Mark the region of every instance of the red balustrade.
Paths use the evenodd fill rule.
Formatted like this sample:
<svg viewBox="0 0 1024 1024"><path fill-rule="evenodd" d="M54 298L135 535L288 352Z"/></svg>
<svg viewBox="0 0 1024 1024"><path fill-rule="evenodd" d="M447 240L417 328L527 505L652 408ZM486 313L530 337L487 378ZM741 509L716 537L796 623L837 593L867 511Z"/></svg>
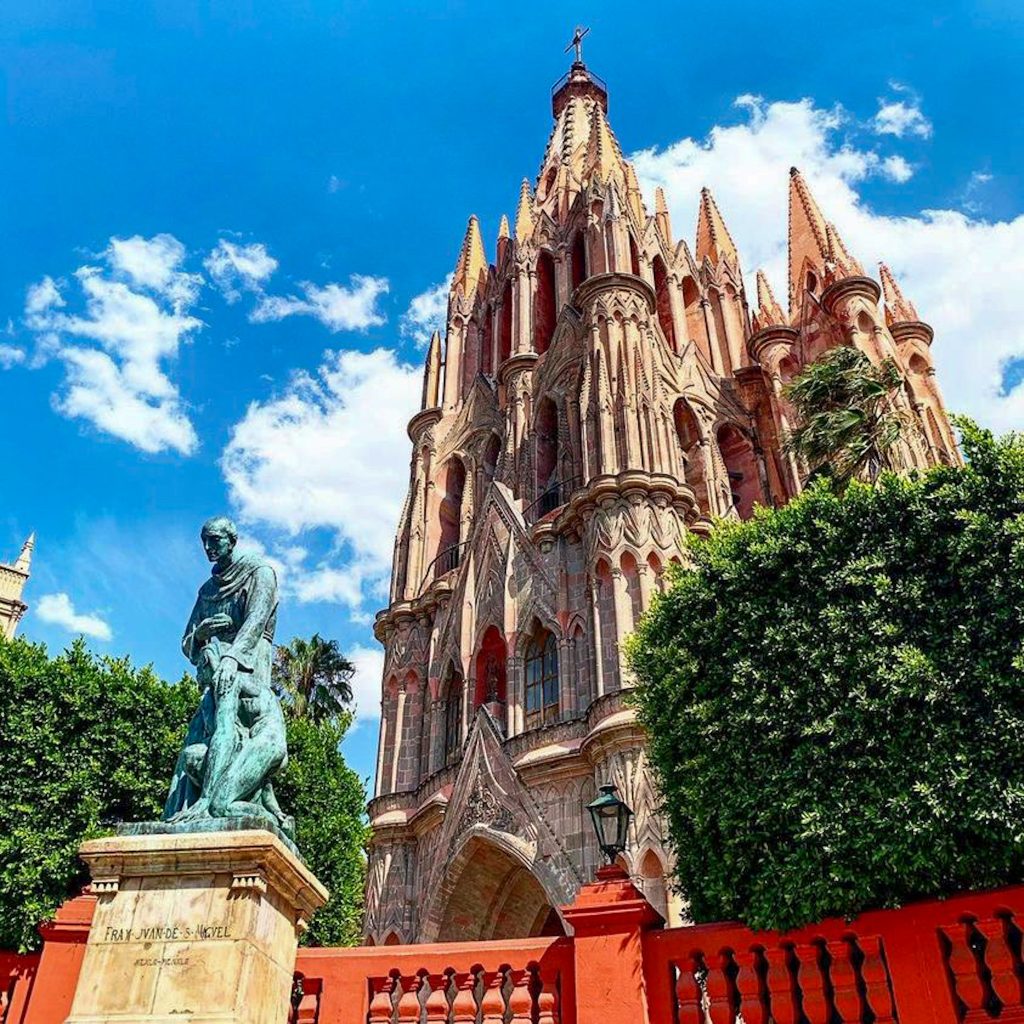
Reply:
<svg viewBox="0 0 1024 1024"><path fill-rule="evenodd" d="M757 932L736 924L714 924L647 932L643 955L651 1024L918 1024L980 1024L984 1022L1024 1022L1024 961L1022 957L1022 926L1024 922L1024 887L1013 888L912 904L897 910L869 912L851 921L830 920L788 933Z"/></svg>
<svg viewBox="0 0 1024 1024"><path fill-rule="evenodd" d="M731 923L665 929L629 881L604 868L596 883L586 886L564 916L575 931L575 937L446 944L299 950L289 1024L744 1024L1024 1024L1024 886L913 904L897 910L869 912L851 921L829 920L788 933L759 932ZM63 1024L70 1008L92 910L90 896L70 901L44 929L44 953L26 958L0 952L0 1024Z"/></svg>
<svg viewBox="0 0 1024 1024"><path fill-rule="evenodd" d="M297 957L297 972L319 984L318 1024L518 1024L576 1024L573 946L572 939L559 938L470 943L453 943L343 949L301 949Z"/></svg>

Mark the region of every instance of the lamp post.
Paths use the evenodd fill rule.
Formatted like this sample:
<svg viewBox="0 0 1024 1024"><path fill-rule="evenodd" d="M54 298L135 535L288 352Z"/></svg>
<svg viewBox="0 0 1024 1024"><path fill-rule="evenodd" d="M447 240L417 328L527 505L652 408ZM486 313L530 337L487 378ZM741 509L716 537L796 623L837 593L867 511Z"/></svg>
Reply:
<svg viewBox="0 0 1024 1024"><path fill-rule="evenodd" d="M609 865L614 865L618 856L625 850L627 844L628 824L634 812L617 796L617 787L613 784L605 784L600 787L600 795L587 806L597 835L599 847L607 858Z"/></svg>

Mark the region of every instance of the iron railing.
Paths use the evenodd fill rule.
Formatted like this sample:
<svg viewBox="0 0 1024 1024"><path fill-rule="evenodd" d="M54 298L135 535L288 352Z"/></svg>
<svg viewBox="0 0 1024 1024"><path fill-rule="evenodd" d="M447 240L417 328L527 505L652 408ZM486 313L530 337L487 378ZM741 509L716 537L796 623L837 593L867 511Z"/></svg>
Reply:
<svg viewBox="0 0 1024 1024"><path fill-rule="evenodd" d="M529 526L568 502L573 492L579 488L582 481L577 477L565 482L557 481L547 487L541 495L530 505L524 511L524 518Z"/></svg>
<svg viewBox="0 0 1024 1024"><path fill-rule="evenodd" d="M461 563L462 555L467 545L467 541L446 548L440 552L430 564L424 574L421 584L421 589L430 579L436 579L456 569Z"/></svg>

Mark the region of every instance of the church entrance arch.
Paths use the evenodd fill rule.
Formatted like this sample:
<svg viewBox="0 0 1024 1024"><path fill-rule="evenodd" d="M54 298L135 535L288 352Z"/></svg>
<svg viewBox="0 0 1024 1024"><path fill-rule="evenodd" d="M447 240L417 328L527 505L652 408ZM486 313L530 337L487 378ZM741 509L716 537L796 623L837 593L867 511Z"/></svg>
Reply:
<svg viewBox="0 0 1024 1024"><path fill-rule="evenodd" d="M441 888L446 900L440 908L436 934L427 937L427 941L449 942L462 941L482 941L565 935L560 916L537 878L506 850L480 836L473 836L453 861Z"/></svg>

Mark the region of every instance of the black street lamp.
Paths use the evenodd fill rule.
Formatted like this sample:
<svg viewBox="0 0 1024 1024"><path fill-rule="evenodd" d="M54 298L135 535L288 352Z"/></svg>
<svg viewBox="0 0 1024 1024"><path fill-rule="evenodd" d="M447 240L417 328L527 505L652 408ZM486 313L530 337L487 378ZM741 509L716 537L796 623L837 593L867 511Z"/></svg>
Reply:
<svg viewBox="0 0 1024 1024"><path fill-rule="evenodd" d="M600 795L586 807L591 816L600 848L608 859L609 864L614 864L618 855L624 852L627 844L628 824L634 812L617 796L617 788L613 783L600 786Z"/></svg>

